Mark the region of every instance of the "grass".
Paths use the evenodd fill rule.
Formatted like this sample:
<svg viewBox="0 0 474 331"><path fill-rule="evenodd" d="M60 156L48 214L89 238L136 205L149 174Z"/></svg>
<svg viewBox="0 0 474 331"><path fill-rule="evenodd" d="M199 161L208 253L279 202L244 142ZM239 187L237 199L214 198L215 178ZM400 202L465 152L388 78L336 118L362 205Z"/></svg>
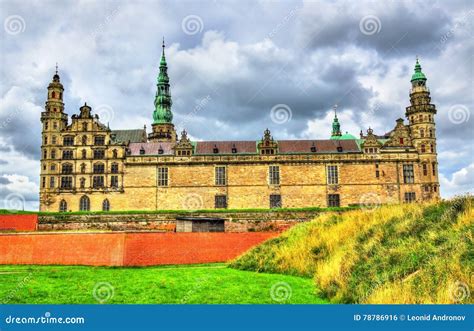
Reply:
<svg viewBox="0 0 474 331"><path fill-rule="evenodd" d="M0 303L27 304L92 304L96 303L119 304L267 304L285 303L290 304L311 303L318 304L327 302L315 294L315 290L311 280L305 278L285 275L257 273L232 269L223 264L130 268L72 266L0 266ZM291 296L280 296L286 293L285 288L291 290ZM272 288L273 286L277 301L272 299ZM288 300L278 301L280 297Z"/></svg>
<svg viewBox="0 0 474 331"><path fill-rule="evenodd" d="M49 212L27 211L14 210L0 209L0 214L36 214L40 216L56 216L79 215L103 215L111 214L109 215L120 214L185 214L208 213L236 213L240 212L259 213L295 212L319 212L334 211L341 212L361 208L358 206L352 206L348 207L326 207L328 208L316 207L290 208L260 209L256 208L250 209L214 209L192 210L140 210L118 211L87 211L65 212Z"/></svg>
<svg viewBox="0 0 474 331"><path fill-rule="evenodd" d="M472 197L461 197L450 201L427 204L410 204L378 207L374 210L357 210L341 214L333 213L324 213L311 222L298 225L279 237L263 243L232 262L231 266L237 269L305 276L313 278L316 288L320 288L323 296L332 302L339 303L464 303L473 302L473 295L469 296L469 289L474 289L474 214Z"/></svg>

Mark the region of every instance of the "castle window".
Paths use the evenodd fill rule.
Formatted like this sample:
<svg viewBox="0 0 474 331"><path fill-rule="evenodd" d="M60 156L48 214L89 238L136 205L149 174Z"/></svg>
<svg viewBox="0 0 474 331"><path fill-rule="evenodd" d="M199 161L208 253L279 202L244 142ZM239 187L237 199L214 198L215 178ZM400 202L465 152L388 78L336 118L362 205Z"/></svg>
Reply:
<svg viewBox="0 0 474 331"><path fill-rule="evenodd" d="M142 146L140 149L140 155L144 155L145 154L145 150ZM178 154L179 156L179 153Z"/></svg>
<svg viewBox="0 0 474 331"><path fill-rule="evenodd" d="M168 186L168 168L166 167L158 167L158 186Z"/></svg>
<svg viewBox="0 0 474 331"><path fill-rule="evenodd" d="M61 200L61 201L59 205L59 212L67 212L67 202L65 200Z"/></svg>
<svg viewBox="0 0 474 331"><path fill-rule="evenodd" d="M164 152L164 151L160 145L160 148L158 150L158 154L163 154Z"/></svg>
<svg viewBox="0 0 474 331"><path fill-rule="evenodd" d="M105 169L104 164L102 163L95 163L93 166L93 173L96 174L100 174L104 173Z"/></svg>
<svg viewBox="0 0 474 331"><path fill-rule="evenodd" d="M44 150L43 153L43 159L47 159L47 150Z"/></svg>
<svg viewBox="0 0 474 331"><path fill-rule="evenodd" d="M90 211L90 199L86 196L82 196L80 199L79 210L82 211Z"/></svg>
<svg viewBox="0 0 474 331"><path fill-rule="evenodd" d="M425 153L426 152L426 148L425 144L422 144L421 147L421 153Z"/></svg>
<svg viewBox="0 0 474 331"><path fill-rule="evenodd" d="M375 177L377 178L381 177L380 176L379 164L375 164L375 170L376 168L375 173Z"/></svg>
<svg viewBox="0 0 474 331"><path fill-rule="evenodd" d="M269 166L269 184L272 185L279 185L280 183L280 171L279 166Z"/></svg>
<svg viewBox="0 0 474 331"><path fill-rule="evenodd" d="M87 123L83 123L82 125L82 129L83 131L87 131L88 127Z"/></svg>
<svg viewBox="0 0 474 331"><path fill-rule="evenodd" d="M48 137L44 137L44 145L47 145L48 143Z"/></svg>
<svg viewBox="0 0 474 331"><path fill-rule="evenodd" d="M82 159L86 159L87 155L87 153L85 149L84 148L81 152Z"/></svg>
<svg viewBox="0 0 474 331"><path fill-rule="evenodd" d="M53 121L53 129L57 129L58 126L56 121Z"/></svg>
<svg viewBox="0 0 474 331"><path fill-rule="evenodd" d="M417 201L416 200L416 196L415 192L405 192L404 196L405 200L404 198L405 203L409 203Z"/></svg>
<svg viewBox="0 0 474 331"><path fill-rule="evenodd" d="M51 164L50 169L51 171L55 171L56 169L56 165L55 164Z"/></svg>
<svg viewBox="0 0 474 331"><path fill-rule="evenodd" d="M71 174L73 171L73 165L69 163L66 163L62 165L62 168L61 173L64 174Z"/></svg>
<svg viewBox="0 0 474 331"><path fill-rule="evenodd" d="M327 184L338 184L338 167L335 165L331 165L327 166Z"/></svg>
<svg viewBox="0 0 474 331"><path fill-rule="evenodd" d="M315 144L314 146L314 142L310 149L312 153L315 153L317 150Z"/></svg>
<svg viewBox="0 0 474 331"><path fill-rule="evenodd" d="M59 92L59 98L62 99L62 92Z"/></svg>
<svg viewBox="0 0 474 331"><path fill-rule="evenodd" d="M57 112L57 108L53 108L54 112Z"/></svg>
<svg viewBox="0 0 474 331"><path fill-rule="evenodd" d="M81 139L82 145L87 145L87 135L86 137L85 135L81 137Z"/></svg>
<svg viewBox="0 0 474 331"><path fill-rule="evenodd" d="M46 170L46 164L43 165L43 170Z"/></svg>
<svg viewBox="0 0 474 331"><path fill-rule="evenodd" d="M433 130L431 127L429 130L429 136L431 139L434 135L433 134Z"/></svg>
<svg viewBox="0 0 474 331"><path fill-rule="evenodd" d="M46 186L46 177L42 177L42 188L45 188Z"/></svg>
<svg viewBox="0 0 474 331"><path fill-rule="evenodd" d="M55 98L55 94L54 90L51 94L51 97L54 98Z"/></svg>
<svg viewBox="0 0 474 331"><path fill-rule="evenodd" d="M52 136L52 144L55 145L57 141L56 136Z"/></svg>
<svg viewBox="0 0 474 331"><path fill-rule="evenodd" d="M434 150L434 145L432 144L430 144L430 152L432 153L436 152Z"/></svg>
<svg viewBox="0 0 474 331"><path fill-rule="evenodd" d="M422 166L423 172L423 176L427 176L428 174L427 164L425 163L424 162Z"/></svg>
<svg viewBox="0 0 474 331"><path fill-rule="evenodd" d="M270 197L270 209L279 208L283 207L282 206L282 202L281 195L277 194L271 194Z"/></svg>
<svg viewBox="0 0 474 331"><path fill-rule="evenodd" d="M404 164L403 167L403 173L404 183L414 183L414 172L413 165L411 164Z"/></svg>
<svg viewBox="0 0 474 331"><path fill-rule="evenodd" d="M72 136L65 136L63 140L63 145L66 146L73 146L74 144L74 137Z"/></svg>
<svg viewBox="0 0 474 331"><path fill-rule="evenodd" d="M219 166L215 167L215 185L226 185L226 167L222 166Z"/></svg>
<svg viewBox="0 0 474 331"><path fill-rule="evenodd" d="M72 177L70 176L63 176L65 177L61 177L61 188L66 189L71 189L72 187Z"/></svg>
<svg viewBox="0 0 474 331"><path fill-rule="evenodd" d="M339 207L340 205L340 195L338 194L329 194L328 197L328 207Z"/></svg>
<svg viewBox="0 0 474 331"><path fill-rule="evenodd" d="M104 176L93 176L93 188L100 188L104 187Z"/></svg>
<svg viewBox="0 0 474 331"><path fill-rule="evenodd" d="M424 129L420 129L420 137L423 138L424 138Z"/></svg>
<svg viewBox="0 0 474 331"><path fill-rule="evenodd" d="M402 137L400 137L399 140L400 145L403 145L404 143L404 138Z"/></svg>
<svg viewBox="0 0 474 331"><path fill-rule="evenodd" d="M433 191L436 192L437 192L437 186L435 186L437 185L433 186Z"/></svg>
<svg viewBox="0 0 474 331"><path fill-rule="evenodd" d="M105 153L104 150L94 150L93 154L93 158L96 159L103 159L105 157Z"/></svg>
<svg viewBox="0 0 474 331"><path fill-rule="evenodd" d="M80 188L83 189L85 188L85 180L86 182L85 178L81 178L80 181Z"/></svg>
<svg viewBox="0 0 474 331"><path fill-rule="evenodd" d="M225 195L216 195L215 198L215 207L216 209L221 208L227 208L227 196Z"/></svg>
<svg viewBox="0 0 474 331"><path fill-rule="evenodd" d="M342 146L338 146L337 148L337 152L342 152L343 150Z"/></svg>
<svg viewBox="0 0 474 331"><path fill-rule="evenodd" d="M66 160L70 160L73 159L73 151L71 150L64 150L63 152L62 159Z"/></svg>
<svg viewBox="0 0 474 331"><path fill-rule="evenodd" d="M436 164L434 161L432 164L432 175L435 176L436 174Z"/></svg>
<svg viewBox="0 0 474 331"><path fill-rule="evenodd" d="M102 205L102 211L110 211L110 203L108 199L104 199Z"/></svg>
<svg viewBox="0 0 474 331"><path fill-rule="evenodd" d="M55 177L50 177L50 186L49 184L50 188L54 188L55 186Z"/></svg>
<svg viewBox="0 0 474 331"><path fill-rule="evenodd" d="M52 149L54 150L51 150L51 159L55 159L56 157L56 150Z"/></svg>
<svg viewBox="0 0 474 331"><path fill-rule="evenodd" d="M86 171L86 164L82 163L80 167L81 171L81 173L85 173Z"/></svg>
<svg viewBox="0 0 474 331"><path fill-rule="evenodd" d="M105 144L105 137L103 136L95 136L94 139L94 143L95 145L99 145L100 146Z"/></svg>
<svg viewBox="0 0 474 331"><path fill-rule="evenodd" d="M117 163L113 163L111 166L111 173L118 173L119 171L119 165Z"/></svg>
<svg viewBox="0 0 474 331"><path fill-rule="evenodd" d="M426 192L429 192L430 188L427 184L424 188L425 193Z"/></svg>
<svg viewBox="0 0 474 331"><path fill-rule="evenodd" d="M47 120L44 125L44 129L45 131L48 130L49 126L49 122Z"/></svg>
<svg viewBox="0 0 474 331"><path fill-rule="evenodd" d="M219 151L216 145L214 145L213 152L215 154L217 154Z"/></svg>
<svg viewBox="0 0 474 331"><path fill-rule="evenodd" d="M110 186L114 188L117 188L118 186L118 176L111 176L111 184Z"/></svg>
<svg viewBox="0 0 474 331"><path fill-rule="evenodd" d="M117 158L118 157L118 153L116 149L114 149L113 152L113 158Z"/></svg>

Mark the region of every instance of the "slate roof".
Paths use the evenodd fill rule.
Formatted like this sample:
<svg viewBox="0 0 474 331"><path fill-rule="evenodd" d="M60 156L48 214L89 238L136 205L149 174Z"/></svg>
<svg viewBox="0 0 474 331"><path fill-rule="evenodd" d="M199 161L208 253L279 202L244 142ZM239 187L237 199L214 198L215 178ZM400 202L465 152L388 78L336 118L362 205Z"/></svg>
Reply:
<svg viewBox="0 0 474 331"><path fill-rule="evenodd" d="M147 140L147 138L146 131L143 129L134 129L130 130L112 130L111 134L112 136L112 141L116 143L125 143L129 142L133 143L140 142L144 142L144 144Z"/></svg>
<svg viewBox="0 0 474 331"><path fill-rule="evenodd" d="M360 152L360 148L357 140L331 140L283 140L277 141L279 146L279 154L286 154L312 153L311 148L316 146L316 153L341 153ZM193 142L194 148L194 155L213 154L216 146L219 154L232 154L232 148L236 148L236 154L256 154L258 141L199 141ZM160 147L163 151L162 155L173 155L173 147L176 143L166 142L152 142L144 143L139 142L129 144L130 155L134 156L139 155L159 155ZM342 151L338 152L338 147L342 147ZM139 153L143 148L144 154Z"/></svg>

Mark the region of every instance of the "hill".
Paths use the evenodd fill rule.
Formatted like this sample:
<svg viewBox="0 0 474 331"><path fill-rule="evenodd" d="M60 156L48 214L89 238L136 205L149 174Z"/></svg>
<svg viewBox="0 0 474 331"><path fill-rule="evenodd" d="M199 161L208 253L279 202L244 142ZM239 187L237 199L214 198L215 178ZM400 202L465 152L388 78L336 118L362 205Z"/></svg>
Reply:
<svg viewBox="0 0 474 331"><path fill-rule="evenodd" d="M474 214L472 197L460 197L449 201L427 204L411 204L382 206L373 209L349 211L344 213L326 213L319 216L312 222L304 223L294 227L277 238L268 241L251 250L231 263L232 267L237 269L305 276L314 278L315 285L322 296L335 303L464 303L473 302L470 290L474 288Z"/></svg>

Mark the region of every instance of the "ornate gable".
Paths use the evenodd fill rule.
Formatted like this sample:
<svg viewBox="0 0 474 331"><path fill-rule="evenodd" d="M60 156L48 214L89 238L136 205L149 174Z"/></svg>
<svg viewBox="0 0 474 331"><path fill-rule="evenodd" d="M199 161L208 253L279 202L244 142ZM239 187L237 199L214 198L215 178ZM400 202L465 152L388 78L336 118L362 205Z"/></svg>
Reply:
<svg viewBox="0 0 474 331"><path fill-rule="evenodd" d="M261 140L262 141L258 142L258 150L260 154L265 155L270 155L277 154L278 150L278 144L272 137L269 129L264 130L264 135Z"/></svg>
<svg viewBox="0 0 474 331"><path fill-rule="evenodd" d="M382 146L384 147L413 147L411 139L409 127L404 125L403 120L401 118L396 121L397 123L395 127L390 134L388 141Z"/></svg>
<svg viewBox="0 0 474 331"><path fill-rule="evenodd" d="M193 145L190 140L187 136L187 133L184 129L181 133L181 137L180 139L173 148L176 156L191 156L193 153Z"/></svg>
<svg viewBox="0 0 474 331"><path fill-rule="evenodd" d="M370 127L367 131L367 135L364 141L361 145L362 149L365 153L378 153L380 148L382 145L377 139L373 133L373 131Z"/></svg>

